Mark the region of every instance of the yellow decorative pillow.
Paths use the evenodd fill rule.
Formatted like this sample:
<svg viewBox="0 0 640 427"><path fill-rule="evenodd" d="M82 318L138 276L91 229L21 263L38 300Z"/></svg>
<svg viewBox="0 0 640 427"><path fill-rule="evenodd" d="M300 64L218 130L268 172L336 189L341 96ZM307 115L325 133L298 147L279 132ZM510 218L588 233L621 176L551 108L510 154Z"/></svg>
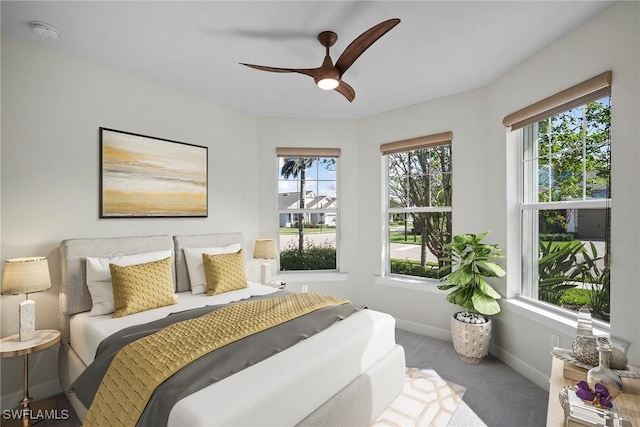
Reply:
<svg viewBox="0 0 640 427"><path fill-rule="evenodd" d="M131 314L177 303L174 292L171 260L171 256L164 259L147 263L124 266L109 263L112 281L115 308L113 317L121 317Z"/></svg>
<svg viewBox="0 0 640 427"><path fill-rule="evenodd" d="M241 248L237 253L215 254L215 255L203 253L203 261L205 273L207 292L209 296L248 287L248 283L246 274L244 256Z"/></svg>

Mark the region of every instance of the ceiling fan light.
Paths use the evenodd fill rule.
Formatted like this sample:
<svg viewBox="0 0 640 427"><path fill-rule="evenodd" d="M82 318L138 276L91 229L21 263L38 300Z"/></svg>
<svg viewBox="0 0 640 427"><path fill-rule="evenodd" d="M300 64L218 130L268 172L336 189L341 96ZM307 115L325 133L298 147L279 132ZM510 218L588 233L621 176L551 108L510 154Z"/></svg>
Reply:
<svg viewBox="0 0 640 427"><path fill-rule="evenodd" d="M339 83L337 79L329 77L330 78L326 78L320 79L317 83L318 87L319 87L324 90L332 90L338 87Z"/></svg>

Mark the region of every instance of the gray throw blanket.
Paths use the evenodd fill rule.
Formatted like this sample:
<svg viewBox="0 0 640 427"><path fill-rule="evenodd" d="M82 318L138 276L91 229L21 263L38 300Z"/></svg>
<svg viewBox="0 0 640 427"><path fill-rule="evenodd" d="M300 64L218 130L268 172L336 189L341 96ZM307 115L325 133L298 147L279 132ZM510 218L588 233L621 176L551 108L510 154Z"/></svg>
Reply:
<svg viewBox="0 0 640 427"><path fill-rule="evenodd" d="M341 305L323 308L222 347L197 359L176 373L155 390L137 425L142 426L166 426L171 409L182 398L243 369L259 362L325 329L334 323L363 308L350 304ZM146 324L136 325L117 332L102 341L97 350L95 359L70 387L85 407L89 408L105 373L118 351L129 343L155 332L170 324L201 316L224 306L205 306L205 307L173 313L166 317ZM255 299L271 298L286 294L286 292L278 292L273 294L250 298Z"/></svg>

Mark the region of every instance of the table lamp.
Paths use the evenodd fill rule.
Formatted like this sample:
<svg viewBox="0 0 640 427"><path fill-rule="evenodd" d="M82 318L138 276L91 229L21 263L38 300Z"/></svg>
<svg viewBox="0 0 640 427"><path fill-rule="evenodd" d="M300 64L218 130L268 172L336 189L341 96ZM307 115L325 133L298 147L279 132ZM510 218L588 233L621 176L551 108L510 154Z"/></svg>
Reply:
<svg viewBox="0 0 640 427"><path fill-rule="evenodd" d="M6 259L1 292L3 295L8 294L13 295L22 294L26 294L26 300L20 303L19 314L19 341L27 341L33 339L35 332L35 302L28 299L28 294L43 291L51 288L47 257L23 257L23 258Z"/></svg>
<svg viewBox="0 0 640 427"><path fill-rule="evenodd" d="M265 260L261 265L261 284L268 284L271 280L271 264L266 260L278 258L278 250L275 239L256 239L254 249L253 259L263 259Z"/></svg>

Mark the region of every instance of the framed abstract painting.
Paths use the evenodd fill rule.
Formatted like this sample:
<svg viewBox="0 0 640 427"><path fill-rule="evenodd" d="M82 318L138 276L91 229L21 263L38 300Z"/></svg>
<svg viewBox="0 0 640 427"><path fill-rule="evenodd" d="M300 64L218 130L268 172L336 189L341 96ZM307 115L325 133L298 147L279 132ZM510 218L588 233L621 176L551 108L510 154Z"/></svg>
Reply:
<svg viewBox="0 0 640 427"><path fill-rule="evenodd" d="M194 217L208 217L208 147L200 146L100 127L100 218Z"/></svg>

